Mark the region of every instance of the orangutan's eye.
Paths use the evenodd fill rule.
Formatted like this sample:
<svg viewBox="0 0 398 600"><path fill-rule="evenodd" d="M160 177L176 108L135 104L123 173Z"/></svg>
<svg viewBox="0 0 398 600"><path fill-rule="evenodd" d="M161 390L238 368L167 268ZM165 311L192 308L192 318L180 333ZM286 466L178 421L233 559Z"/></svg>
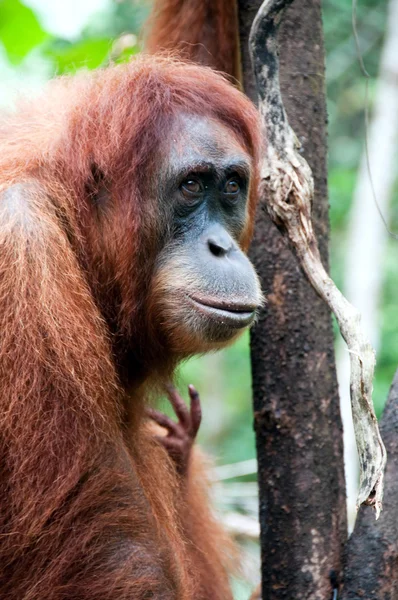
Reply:
<svg viewBox="0 0 398 600"><path fill-rule="evenodd" d="M227 181L227 182L224 189L224 193L230 195L235 195L239 193L240 191L240 185L237 179L236 178L232 178Z"/></svg>
<svg viewBox="0 0 398 600"><path fill-rule="evenodd" d="M184 195L185 196L189 197L193 196L197 196L203 192L204 188L200 180L192 178L188 178L183 181L180 187L181 190Z"/></svg>

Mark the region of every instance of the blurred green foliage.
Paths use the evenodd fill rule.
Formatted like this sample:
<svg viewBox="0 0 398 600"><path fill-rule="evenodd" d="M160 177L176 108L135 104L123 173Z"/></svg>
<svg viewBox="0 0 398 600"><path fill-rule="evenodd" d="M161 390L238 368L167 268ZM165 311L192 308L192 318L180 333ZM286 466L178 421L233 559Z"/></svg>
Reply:
<svg viewBox="0 0 398 600"><path fill-rule="evenodd" d="M42 28L38 19L33 11L18 0L0 0L0 40L7 54L8 60L15 65L19 64L29 53L33 49L52 37Z"/></svg>
<svg viewBox="0 0 398 600"><path fill-rule="evenodd" d="M39 16L29 6L24 4L19 0L0 0L0 41L9 61L13 65L18 65L32 52L36 53L37 61L49 61L53 74L72 73L81 68L93 69L105 64L109 61L117 62L126 61L139 50L138 41L138 34L148 14L148 5L144 2L110 2L107 10L94 15L92 21L80 31L73 40L61 38L53 33L44 29L40 22ZM121 44L114 52L114 42L126 32L130 33L135 32L134 36L126 36L128 43Z"/></svg>
<svg viewBox="0 0 398 600"><path fill-rule="evenodd" d="M329 189L331 232L331 241L330 245L332 274L340 288L344 289L343 272L345 258L350 250L347 246L347 226L352 197L356 181L359 162L365 141L365 129L364 114L366 81L360 71L352 31L352 11L351 2L346 0L326 0L324 4L324 23L327 60L327 89L329 124ZM383 288L380 306L380 346L377 355L373 397L377 415L381 414L398 361L398 321L397 317L398 279L396 255L398 242L389 238L381 267L383 274ZM377 76L387 17L387 1L360 0L358 4L357 23L361 50L366 67L372 78L369 84L370 111L377 86ZM396 185L391 202L391 229L398 232L398 189Z"/></svg>
<svg viewBox="0 0 398 600"><path fill-rule="evenodd" d="M85 67L89 69L94 69L102 65L109 54L111 43L108 38L87 38L74 43L64 40L56 39L50 44L44 54L50 58L56 67L57 74L74 73L78 68Z"/></svg>
<svg viewBox="0 0 398 600"><path fill-rule="evenodd" d="M360 157L364 142L364 95L365 82L358 66L351 26L351 2L347 0L324 0L324 24L327 55L327 86L329 121L329 176L331 232L331 262L333 275L341 288L344 261L347 252L346 241L347 221ZM6 55L7 67L23 74L22 68L28 58L35 61L29 63L31 71L45 63L52 74L71 73L82 67L90 69L113 62L126 61L140 49L139 32L148 13L148 3L144 0L110 0L106 9L102 9L71 39L62 39L53 32L45 30L37 13L19 0L0 0L0 47ZM209 450L217 449L217 458L222 462L243 460L255 456L254 439L252 428L248 334L233 347L221 353L195 359L182 366L179 377L182 387L192 381L200 391L205 405L202 441ZM382 408L397 362L398 336L398 321L396 317L398 290L396 259L397 242L391 240L387 248L383 266L384 287L381 308L381 349L378 356L375 386L375 401L379 413ZM379 61L385 27L387 4L378 0L360 0L358 10L358 30L366 67L373 78L370 83L370 98L375 94ZM392 205L392 226L398 231L398 190L396 189Z"/></svg>

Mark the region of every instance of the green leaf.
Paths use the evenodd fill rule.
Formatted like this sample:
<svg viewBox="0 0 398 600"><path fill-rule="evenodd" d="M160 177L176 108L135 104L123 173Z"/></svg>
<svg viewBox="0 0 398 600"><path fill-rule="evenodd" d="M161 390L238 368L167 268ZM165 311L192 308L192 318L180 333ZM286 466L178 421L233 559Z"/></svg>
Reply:
<svg viewBox="0 0 398 600"><path fill-rule="evenodd" d="M45 54L55 62L56 70L57 74L71 73L82 67L90 69L94 69L102 64L107 57L112 43L111 39L107 38L97 38L95 39L87 39L73 43L68 42L64 40L58 40L53 43L46 49Z"/></svg>
<svg viewBox="0 0 398 600"><path fill-rule="evenodd" d="M133 56L139 53L139 47L137 46L132 46L132 47L124 49L117 57L113 62L117 64L122 63L129 62L132 56Z"/></svg>
<svg viewBox="0 0 398 600"><path fill-rule="evenodd" d="M36 47L40 45L46 40L50 38L50 34L45 31L41 26L33 10L27 7L19 0L0 0L0 40L4 46L9 60L13 64L18 64Z"/></svg>

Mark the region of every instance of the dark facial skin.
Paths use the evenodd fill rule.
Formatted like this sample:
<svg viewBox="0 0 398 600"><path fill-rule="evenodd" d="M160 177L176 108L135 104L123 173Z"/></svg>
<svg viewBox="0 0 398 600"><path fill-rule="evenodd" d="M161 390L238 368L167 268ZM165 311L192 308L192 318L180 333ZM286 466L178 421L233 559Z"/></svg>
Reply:
<svg viewBox="0 0 398 600"><path fill-rule="evenodd" d="M251 159L234 134L226 127L217 121L191 116L182 116L175 125L170 137L172 141L165 163L166 167L162 179L161 191L164 222L173 224L164 234L165 244L157 262L153 287L162 329L172 350L185 355L216 348L225 345L253 323L262 297L256 273L240 246L247 222L247 203L250 184Z"/></svg>

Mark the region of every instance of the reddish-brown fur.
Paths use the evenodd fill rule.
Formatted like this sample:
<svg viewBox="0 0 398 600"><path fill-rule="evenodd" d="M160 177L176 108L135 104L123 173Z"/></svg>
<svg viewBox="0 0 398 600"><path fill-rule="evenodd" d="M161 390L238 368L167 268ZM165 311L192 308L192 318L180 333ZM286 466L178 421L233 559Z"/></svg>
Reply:
<svg viewBox="0 0 398 600"><path fill-rule="evenodd" d="M216 118L237 133L256 164L258 143L257 114L248 101L219 76L207 69L165 58L142 57L130 64L54 81L41 99L21 105L16 113L0 122L0 596L9 600L146 600L224 600L231 597L219 548L221 535L190 472L187 481L179 481L166 454L143 425L143 403L164 377L171 377L174 364L146 332L147 284L158 248L156 183L159 152L167 138L169 125L181 111ZM112 198L108 218L98 223L95 201L104 192ZM253 190L249 208L251 224L256 198ZM15 188L11 200L7 189L22 182L23 188ZM244 246L251 236L247 230Z"/></svg>
<svg viewBox="0 0 398 600"><path fill-rule="evenodd" d="M240 53L238 29L238 12L236 0L155 0L146 38L146 48L151 52L166 50L179 50L184 57L199 63L213 67L231 76L234 83L241 81Z"/></svg>

